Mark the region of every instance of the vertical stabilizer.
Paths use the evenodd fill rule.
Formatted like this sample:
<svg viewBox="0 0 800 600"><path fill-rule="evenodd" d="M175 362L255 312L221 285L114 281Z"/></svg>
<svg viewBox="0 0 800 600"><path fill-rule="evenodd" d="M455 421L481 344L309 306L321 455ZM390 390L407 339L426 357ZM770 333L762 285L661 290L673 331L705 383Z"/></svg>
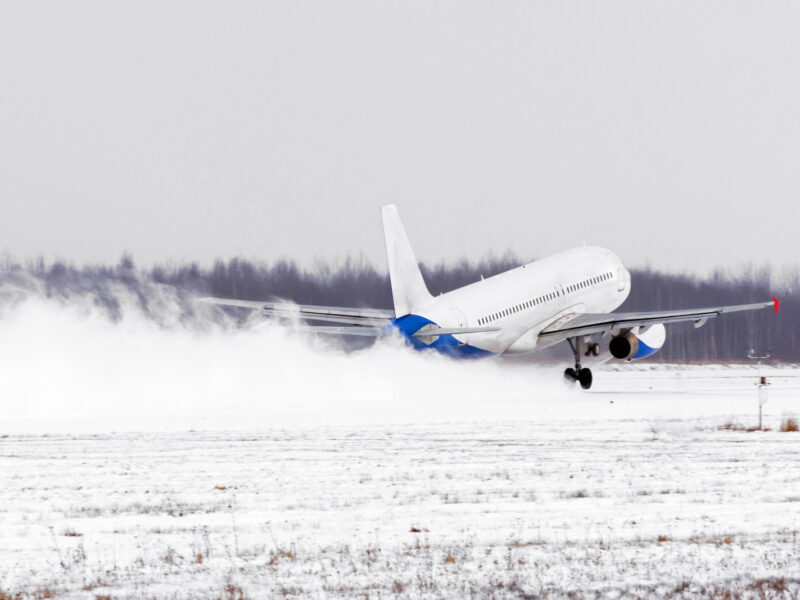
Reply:
<svg viewBox="0 0 800 600"><path fill-rule="evenodd" d="M399 214L395 205L387 205L382 208L382 214L389 272L393 296L395 312L397 317L409 314L431 301L432 297L425 284L418 265L401 222Z"/></svg>

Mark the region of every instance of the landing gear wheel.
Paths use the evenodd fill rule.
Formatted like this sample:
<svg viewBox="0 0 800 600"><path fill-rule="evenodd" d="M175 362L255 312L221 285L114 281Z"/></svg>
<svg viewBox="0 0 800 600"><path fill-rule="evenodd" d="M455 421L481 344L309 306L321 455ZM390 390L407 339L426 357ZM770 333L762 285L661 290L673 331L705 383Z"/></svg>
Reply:
<svg viewBox="0 0 800 600"><path fill-rule="evenodd" d="M583 356L599 356L600 352L600 345L597 343L588 343L587 348Z"/></svg>
<svg viewBox="0 0 800 600"><path fill-rule="evenodd" d="M571 368L567 368L564 372L564 381L566 385L572 386L576 382L578 378L575 369Z"/></svg>
<svg viewBox="0 0 800 600"><path fill-rule="evenodd" d="M582 389L587 390L591 388L593 379L592 373L589 368L582 368L578 373L578 380L580 383Z"/></svg>
<svg viewBox="0 0 800 600"><path fill-rule="evenodd" d="M575 368L569 368L565 370L564 375L565 381L572 379L579 382L582 389L587 390L591 388L593 379L592 373L590 369L581 367L580 354L580 350L583 337L569 338L566 339L573 353L575 361ZM599 354L599 344L588 344L586 355L595 354Z"/></svg>

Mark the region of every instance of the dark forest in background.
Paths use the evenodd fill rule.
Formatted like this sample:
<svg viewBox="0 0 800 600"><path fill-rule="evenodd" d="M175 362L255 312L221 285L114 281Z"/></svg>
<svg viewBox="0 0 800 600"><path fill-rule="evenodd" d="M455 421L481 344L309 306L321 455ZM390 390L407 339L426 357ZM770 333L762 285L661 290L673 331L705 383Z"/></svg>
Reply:
<svg viewBox="0 0 800 600"><path fill-rule="evenodd" d="M183 310L189 315L194 309L191 295L208 295L251 300L282 298L305 304L391 308L392 302L388 276L377 271L367 262L350 260L336 267L322 266L303 270L287 260L271 264L238 259L216 262L210 269L193 264L137 269L131 257L125 256L118 265L76 267L61 263L47 264L42 260L22 265L7 258L0 267L0 286L29 279L36 281L49 297L66 297L77 294L93 294L98 305L108 310L112 317L118 316L119 304L113 290L123 286L135 296L146 314L151 314L151 291L168 286L174 289ZM696 362L745 361L750 348L761 354L770 350L775 361L800 362L800 276L796 273L782 281L776 290L771 289L769 270L745 269L735 277L717 273L707 278L662 273L649 269L632 269L632 292L620 311L692 308L766 301L776 294L782 300L779 316L768 310L727 315L710 321L697 330L690 324L668 325L667 342L662 350L649 360L668 362ZM465 261L454 265L422 266L423 275L432 294L436 295L518 266L522 262L511 255L474 264Z"/></svg>

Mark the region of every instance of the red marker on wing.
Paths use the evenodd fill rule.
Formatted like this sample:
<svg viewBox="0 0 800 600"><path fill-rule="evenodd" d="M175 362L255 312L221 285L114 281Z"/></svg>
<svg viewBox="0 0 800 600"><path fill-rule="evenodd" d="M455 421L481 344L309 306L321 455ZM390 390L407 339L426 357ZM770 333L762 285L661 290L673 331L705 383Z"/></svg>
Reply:
<svg viewBox="0 0 800 600"><path fill-rule="evenodd" d="M777 298L773 296L772 299L773 300L775 313L777 314L779 310L780 302Z"/></svg>

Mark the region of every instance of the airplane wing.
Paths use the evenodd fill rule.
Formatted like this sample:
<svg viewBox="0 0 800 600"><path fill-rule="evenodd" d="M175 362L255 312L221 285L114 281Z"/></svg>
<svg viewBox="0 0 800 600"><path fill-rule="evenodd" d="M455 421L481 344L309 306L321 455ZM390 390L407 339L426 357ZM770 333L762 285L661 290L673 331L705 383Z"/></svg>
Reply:
<svg viewBox="0 0 800 600"><path fill-rule="evenodd" d="M385 327L391 324L394 317L394 311L381 309L334 307L310 305L300 305L284 302L270 302L204 297L196 300L204 303L224 306L228 306L258 310L267 315L288 318L297 318L305 320L342 323L348 326L325 326L305 325L295 328L295 331L327 334L344 335L377 336L386 332ZM431 326L415 333L415 337L422 337L499 331L499 327L445 327Z"/></svg>
<svg viewBox="0 0 800 600"><path fill-rule="evenodd" d="M285 302L274 302L239 300L209 297L198 298L199 302L218 305L244 308L258 310L267 315L279 317L318 321L341 323L355 326L379 328L391 323L395 312L391 310L364 308L332 307L327 306L301 305Z"/></svg>
<svg viewBox="0 0 800 600"><path fill-rule="evenodd" d="M299 326L291 330L303 333L321 334L344 335L351 335L373 337L377 337L383 334L384 330L380 327L368 326L351 325L349 326Z"/></svg>
<svg viewBox="0 0 800 600"><path fill-rule="evenodd" d="M576 314L572 319L560 319L553 324L543 329L539 336L550 341L554 339L561 340L585 335L596 334L657 324L692 321L696 329L706 323L708 319L727 313L756 310L773 307L777 313L780 302L774 296L772 301L761 303L668 311L590 314L592 313Z"/></svg>

